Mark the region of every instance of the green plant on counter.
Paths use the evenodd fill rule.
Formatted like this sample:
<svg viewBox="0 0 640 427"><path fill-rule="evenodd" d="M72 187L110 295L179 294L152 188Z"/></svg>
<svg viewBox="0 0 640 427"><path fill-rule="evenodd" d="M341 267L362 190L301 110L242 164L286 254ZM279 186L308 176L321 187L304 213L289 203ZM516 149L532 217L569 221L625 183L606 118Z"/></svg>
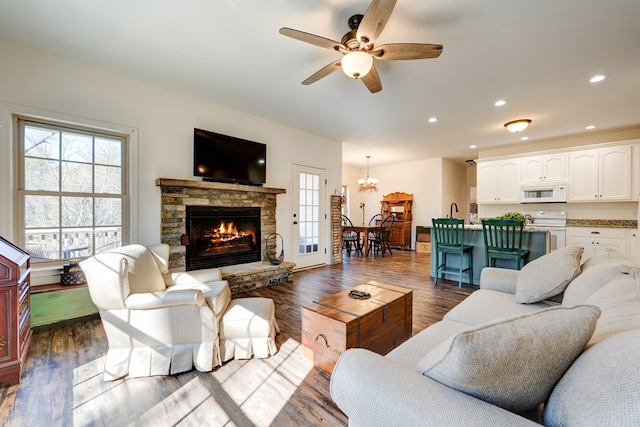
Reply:
<svg viewBox="0 0 640 427"><path fill-rule="evenodd" d="M526 222L524 215L518 212L511 211L511 212L504 213L504 214L496 218L498 219L502 219L515 220L523 222L523 223Z"/></svg>

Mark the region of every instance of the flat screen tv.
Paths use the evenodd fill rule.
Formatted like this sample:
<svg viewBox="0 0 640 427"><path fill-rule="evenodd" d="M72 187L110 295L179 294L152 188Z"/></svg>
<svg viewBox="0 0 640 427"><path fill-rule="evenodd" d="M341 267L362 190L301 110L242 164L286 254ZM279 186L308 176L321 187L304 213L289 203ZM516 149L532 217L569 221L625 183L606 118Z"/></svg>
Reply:
<svg viewBox="0 0 640 427"><path fill-rule="evenodd" d="M199 129L194 129L194 176L201 177L205 180L210 181L254 185L263 185L266 181L266 145L261 143L246 140Z"/></svg>

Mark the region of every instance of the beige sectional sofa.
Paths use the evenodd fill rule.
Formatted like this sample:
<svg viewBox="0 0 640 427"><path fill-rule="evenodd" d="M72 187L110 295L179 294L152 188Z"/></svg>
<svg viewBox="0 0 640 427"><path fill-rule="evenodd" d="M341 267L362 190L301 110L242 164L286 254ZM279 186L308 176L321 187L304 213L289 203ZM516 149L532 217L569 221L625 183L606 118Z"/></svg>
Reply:
<svg viewBox="0 0 640 427"><path fill-rule="evenodd" d="M550 426L640 426L640 263L622 257L613 250L597 254L581 265L582 247L569 247L544 256L528 264L520 271L495 268L483 268L479 289L448 313L443 320L417 334L385 356L362 349L349 349L338 360L331 378L331 397L348 417L350 426L513 426L542 424Z"/></svg>

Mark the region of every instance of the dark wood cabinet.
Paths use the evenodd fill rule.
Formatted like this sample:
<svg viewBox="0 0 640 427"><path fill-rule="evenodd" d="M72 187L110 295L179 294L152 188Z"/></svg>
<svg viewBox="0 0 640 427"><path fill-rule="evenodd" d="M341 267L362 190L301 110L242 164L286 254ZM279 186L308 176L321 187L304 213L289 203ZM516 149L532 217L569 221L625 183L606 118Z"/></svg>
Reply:
<svg viewBox="0 0 640 427"><path fill-rule="evenodd" d="M381 213L384 219L390 215L395 215L396 219L391 230L389 241L390 246L399 247L402 249L410 249L411 243L412 207L413 195L401 192L396 192L383 196L381 203Z"/></svg>
<svg viewBox="0 0 640 427"><path fill-rule="evenodd" d="M389 242L390 246L399 247L403 250L410 248L411 242L411 221L399 220L395 220L390 233Z"/></svg>
<svg viewBox="0 0 640 427"><path fill-rule="evenodd" d="M6 382L10 385L15 385L19 383L23 365L30 347L32 334L30 320L30 257L26 252L4 239L0 236L0 382Z"/></svg>

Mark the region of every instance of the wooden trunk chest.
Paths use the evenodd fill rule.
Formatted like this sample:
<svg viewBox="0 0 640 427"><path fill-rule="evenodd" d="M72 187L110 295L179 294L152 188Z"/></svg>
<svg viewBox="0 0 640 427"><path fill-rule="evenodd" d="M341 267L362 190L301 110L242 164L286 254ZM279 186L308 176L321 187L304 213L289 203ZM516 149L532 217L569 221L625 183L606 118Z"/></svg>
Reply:
<svg viewBox="0 0 640 427"><path fill-rule="evenodd" d="M368 349L380 354L385 354L407 339L412 334L412 290L379 282L371 281L302 306L302 341L305 356L312 360L316 366L331 374L338 358L346 349L358 347ZM349 292L354 289L370 293L371 297L367 299L354 299L349 296Z"/></svg>

